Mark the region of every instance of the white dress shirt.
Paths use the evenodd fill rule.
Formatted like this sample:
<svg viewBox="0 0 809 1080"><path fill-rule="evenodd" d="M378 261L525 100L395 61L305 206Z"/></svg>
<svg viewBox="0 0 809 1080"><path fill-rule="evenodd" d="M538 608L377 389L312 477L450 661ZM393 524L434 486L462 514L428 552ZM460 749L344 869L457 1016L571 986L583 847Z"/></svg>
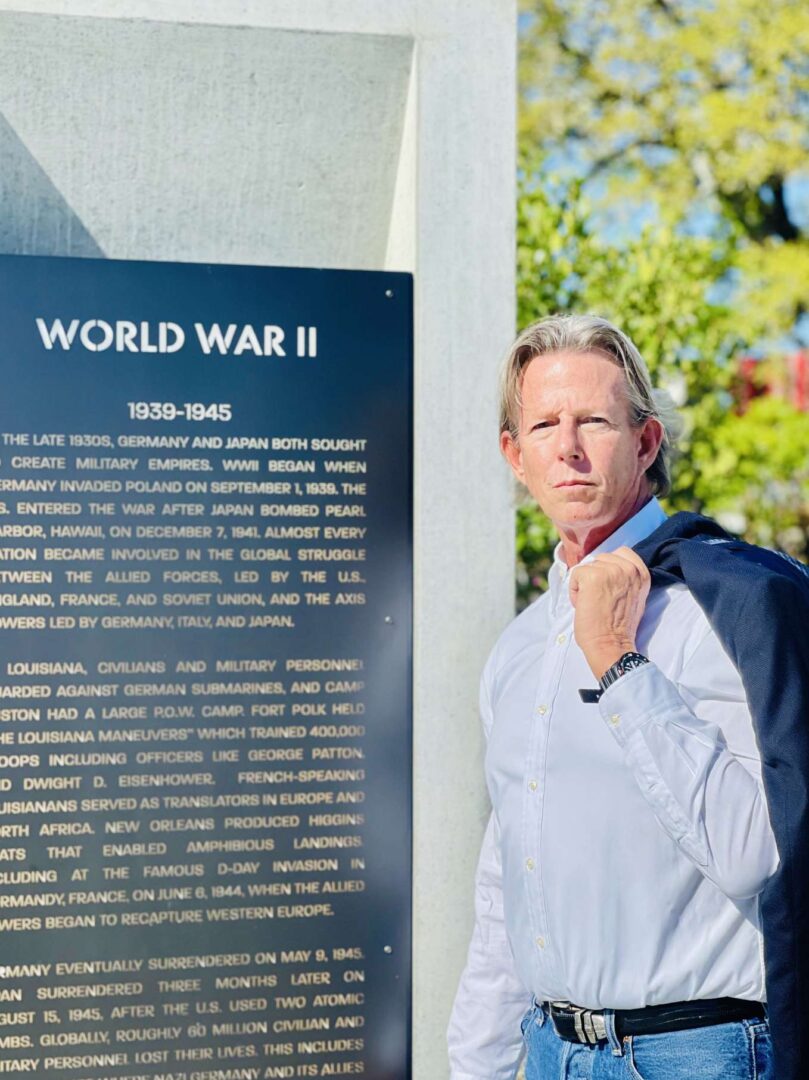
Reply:
<svg viewBox="0 0 809 1080"><path fill-rule="evenodd" d="M653 661L619 678L595 704L583 704L577 690L598 685L573 637L574 610L568 597L569 575L559 545L549 577L549 590L509 625L490 654L481 682L481 713L487 739L486 776L493 809L482 848L476 880L476 922L448 1033L453 1080L512 1080L522 1050L518 1022L532 1000L566 1000L587 1008L632 1008L677 1001L731 996L760 1001L766 999L758 895L779 861L761 784L761 763L741 679L686 586L652 589L637 635L637 650ZM667 517L654 499L587 557L640 542Z"/></svg>

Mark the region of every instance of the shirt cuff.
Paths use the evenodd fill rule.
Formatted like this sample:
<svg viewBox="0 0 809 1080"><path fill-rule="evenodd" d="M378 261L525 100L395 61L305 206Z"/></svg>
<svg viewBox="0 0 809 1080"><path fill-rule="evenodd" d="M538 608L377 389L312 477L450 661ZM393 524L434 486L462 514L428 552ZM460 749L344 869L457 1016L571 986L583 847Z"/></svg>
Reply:
<svg viewBox="0 0 809 1080"><path fill-rule="evenodd" d="M652 661L622 675L603 693L599 701L601 716L621 746L625 744L634 732L643 727L655 717L684 707L683 701L676 687Z"/></svg>

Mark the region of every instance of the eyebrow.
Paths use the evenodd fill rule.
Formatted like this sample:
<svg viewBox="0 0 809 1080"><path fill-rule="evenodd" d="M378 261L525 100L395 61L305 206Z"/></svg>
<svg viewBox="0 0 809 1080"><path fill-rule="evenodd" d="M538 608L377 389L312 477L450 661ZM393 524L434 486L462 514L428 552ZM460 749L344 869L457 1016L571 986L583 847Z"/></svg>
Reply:
<svg viewBox="0 0 809 1080"><path fill-rule="evenodd" d="M555 410L551 409L541 410L531 410L523 408L523 414L524 418L532 423L548 420L554 420L558 419L562 410ZM576 419L584 419L592 417L597 417L609 420L615 419L609 407L590 407L577 410L573 414Z"/></svg>

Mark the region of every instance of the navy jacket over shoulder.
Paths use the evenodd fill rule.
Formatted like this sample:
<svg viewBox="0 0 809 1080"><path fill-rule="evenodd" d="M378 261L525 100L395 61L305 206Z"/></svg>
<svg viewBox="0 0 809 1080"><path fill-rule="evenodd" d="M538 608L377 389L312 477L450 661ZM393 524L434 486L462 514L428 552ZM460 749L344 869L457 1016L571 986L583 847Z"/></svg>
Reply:
<svg viewBox="0 0 809 1080"><path fill-rule="evenodd" d="M809 572L789 557L736 540L709 518L678 512L635 548L651 570L653 587L684 581L703 611L742 678L754 724L763 765L763 783L781 864L761 894L767 996L777 1080L804 1080L809 1073Z"/></svg>

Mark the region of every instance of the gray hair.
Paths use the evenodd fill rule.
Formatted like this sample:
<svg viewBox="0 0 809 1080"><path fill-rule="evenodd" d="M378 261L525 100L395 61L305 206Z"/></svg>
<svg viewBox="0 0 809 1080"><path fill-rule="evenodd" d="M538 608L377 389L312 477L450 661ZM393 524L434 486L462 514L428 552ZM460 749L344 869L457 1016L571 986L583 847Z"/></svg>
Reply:
<svg viewBox="0 0 809 1080"><path fill-rule="evenodd" d="M651 417L658 419L663 426L664 435L657 457L646 473L654 494L665 496L671 488L671 462L684 425L670 396L665 390L653 389L648 369L637 348L629 337L605 319L591 315L566 315L558 314L540 320L530 325L519 334L506 357L502 368L500 394L500 431L509 433L514 441L518 441L522 383L525 370L531 361L540 356L563 352L582 354L597 352L623 369L633 424L640 425Z"/></svg>

